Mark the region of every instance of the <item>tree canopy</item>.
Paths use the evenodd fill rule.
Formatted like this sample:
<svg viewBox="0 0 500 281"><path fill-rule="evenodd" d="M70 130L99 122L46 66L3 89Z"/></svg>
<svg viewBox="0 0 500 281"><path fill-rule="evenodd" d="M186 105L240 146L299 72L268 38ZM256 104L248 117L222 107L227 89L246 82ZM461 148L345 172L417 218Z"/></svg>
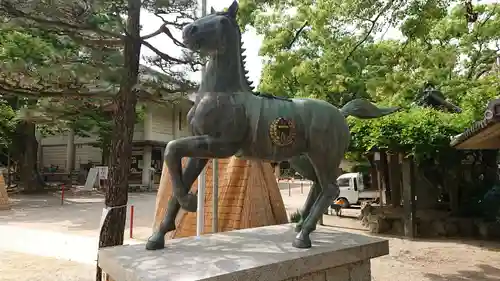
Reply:
<svg viewBox="0 0 500 281"><path fill-rule="evenodd" d="M37 110L29 115L24 114L23 118L41 119L45 122L50 121L72 120L89 111L94 111L109 103L119 90L123 71L124 58L122 54L125 22L121 16L126 9L125 4L119 1L101 1L88 8L86 2L67 2L54 6L42 2L34 1L27 3L16 0L2 1L0 8L1 25L0 38L2 44L0 51L0 91L4 97L9 95L26 98L35 98L39 100L32 107ZM146 40L159 35L166 35L178 43L172 35L171 29L179 28L187 19L192 18L193 3L188 1L182 5L168 5L164 7L147 2L143 7L154 13L159 17L169 17L176 16L178 20L166 21L156 32L137 39L158 55L146 59L161 68L164 74L144 65L139 68L139 81L134 90L142 101L169 102L179 98L179 94L194 89L194 83L187 78L186 67L193 68L197 63L186 55L179 58L164 54Z"/></svg>
<svg viewBox="0 0 500 281"><path fill-rule="evenodd" d="M476 4L471 12L463 2L437 0L413 1L386 0L358 1L319 0L313 2L302 0L284 0L276 1L254 0L241 0L240 19L242 26L251 25L265 38L260 53L265 61L259 90L283 96L321 98L339 107L354 98L363 97L383 105L401 105L405 110L397 114L376 120L364 120L348 119L352 129L351 152L366 152L374 148L403 150L425 156L449 147L450 136L460 133L475 120L482 119L485 104L500 93L499 68L498 58L500 53L500 3ZM454 114L411 106L428 81L434 83L449 101L461 107L464 113ZM292 48L288 48L298 30L305 26Z"/></svg>

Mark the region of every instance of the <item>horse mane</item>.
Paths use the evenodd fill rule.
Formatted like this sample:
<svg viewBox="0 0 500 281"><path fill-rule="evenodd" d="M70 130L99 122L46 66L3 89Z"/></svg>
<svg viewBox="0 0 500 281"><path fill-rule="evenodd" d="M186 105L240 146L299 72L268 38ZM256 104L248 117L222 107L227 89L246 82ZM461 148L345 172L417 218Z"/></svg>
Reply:
<svg viewBox="0 0 500 281"><path fill-rule="evenodd" d="M255 87L251 85L253 84L249 77L248 76L249 71L246 68L246 55L243 53L247 50L243 47L242 34L239 25L236 20L232 17L227 14L229 13L223 12L222 12L217 13L217 14L226 16L234 26L238 32L239 40L240 53L239 55L240 63L242 70L244 74L245 81L247 85L253 93Z"/></svg>

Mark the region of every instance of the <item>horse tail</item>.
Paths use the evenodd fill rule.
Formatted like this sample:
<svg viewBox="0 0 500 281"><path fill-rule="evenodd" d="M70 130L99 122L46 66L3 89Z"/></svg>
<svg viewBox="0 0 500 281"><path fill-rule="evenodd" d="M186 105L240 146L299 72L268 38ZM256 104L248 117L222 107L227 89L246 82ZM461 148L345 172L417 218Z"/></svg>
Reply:
<svg viewBox="0 0 500 281"><path fill-rule="evenodd" d="M365 99L359 98L360 99L355 99L349 102L343 106L340 110L345 117L349 116L353 116L362 119L366 119L377 118L394 113L400 109L400 107L394 107L380 108L376 106L376 105Z"/></svg>

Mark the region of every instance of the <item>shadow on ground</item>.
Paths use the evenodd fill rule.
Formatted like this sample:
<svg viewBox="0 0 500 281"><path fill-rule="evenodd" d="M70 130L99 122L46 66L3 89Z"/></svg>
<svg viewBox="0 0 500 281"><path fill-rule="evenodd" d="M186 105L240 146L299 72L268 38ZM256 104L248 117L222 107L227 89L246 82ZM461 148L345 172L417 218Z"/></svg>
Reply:
<svg viewBox="0 0 500 281"><path fill-rule="evenodd" d="M32 225L37 227L41 225L46 228L61 229L71 231L94 231L98 229L104 203L104 195L100 194L80 196L66 196L62 206L61 201L60 194L46 194L44 195L15 195L10 198L12 205L12 210L0 211L0 224L11 224L28 226ZM154 213L156 197L156 193L129 193L129 206L134 204L134 225L138 227L151 227Z"/></svg>
<svg viewBox="0 0 500 281"><path fill-rule="evenodd" d="M500 268L485 264L477 265L478 270L458 270L456 274L446 275L428 274L430 273L424 275L431 281L500 281Z"/></svg>

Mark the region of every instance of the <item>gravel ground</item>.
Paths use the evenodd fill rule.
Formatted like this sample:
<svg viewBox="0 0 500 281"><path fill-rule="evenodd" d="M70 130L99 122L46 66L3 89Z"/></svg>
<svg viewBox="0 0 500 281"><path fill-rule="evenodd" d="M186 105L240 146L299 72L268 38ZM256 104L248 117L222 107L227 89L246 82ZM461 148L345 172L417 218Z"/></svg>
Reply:
<svg viewBox="0 0 500 281"><path fill-rule="evenodd" d="M58 197L46 196L19 196L12 198L14 204L13 211L0 211L0 281L68 280L89 281L94 280L95 272L95 262L97 239L96 235L103 204L102 196L76 197L68 197L62 207ZM391 237L383 237L390 241L390 254L372 261L372 280L377 281L395 280L400 281L500 281L500 244L476 241L445 240L427 241L412 241ZM134 239L125 243L137 243L148 238L152 224L155 202L155 193L132 193L129 201L135 206ZM347 218L339 218L335 216L325 216L324 223L343 231L368 234L359 221ZM308 189L302 195L299 188L292 188L289 195L288 188L282 188L282 194L288 211L294 211L301 207ZM356 217L360 210L351 209L343 211L343 215Z"/></svg>
<svg viewBox="0 0 500 281"><path fill-rule="evenodd" d="M0 258L0 280L11 281L17 280L42 281L56 280L79 281L86 281L95 280L95 266L72 261L58 259L50 257L45 257L23 253L8 251L2 251Z"/></svg>
<svg viewBox="0 0 500 281"><path fill-rule="evenodd" d="M389 280L408 281L420 280L425 281L500 281L500 256L498 252L499 245L490 245L491 249L484 245L480 245L475 243L471 244L460 242L448 242L438 241L434 242L418 241L408 241L394 238L390 240L390 254L372 261L372 280L381 281Z"/></svg>

